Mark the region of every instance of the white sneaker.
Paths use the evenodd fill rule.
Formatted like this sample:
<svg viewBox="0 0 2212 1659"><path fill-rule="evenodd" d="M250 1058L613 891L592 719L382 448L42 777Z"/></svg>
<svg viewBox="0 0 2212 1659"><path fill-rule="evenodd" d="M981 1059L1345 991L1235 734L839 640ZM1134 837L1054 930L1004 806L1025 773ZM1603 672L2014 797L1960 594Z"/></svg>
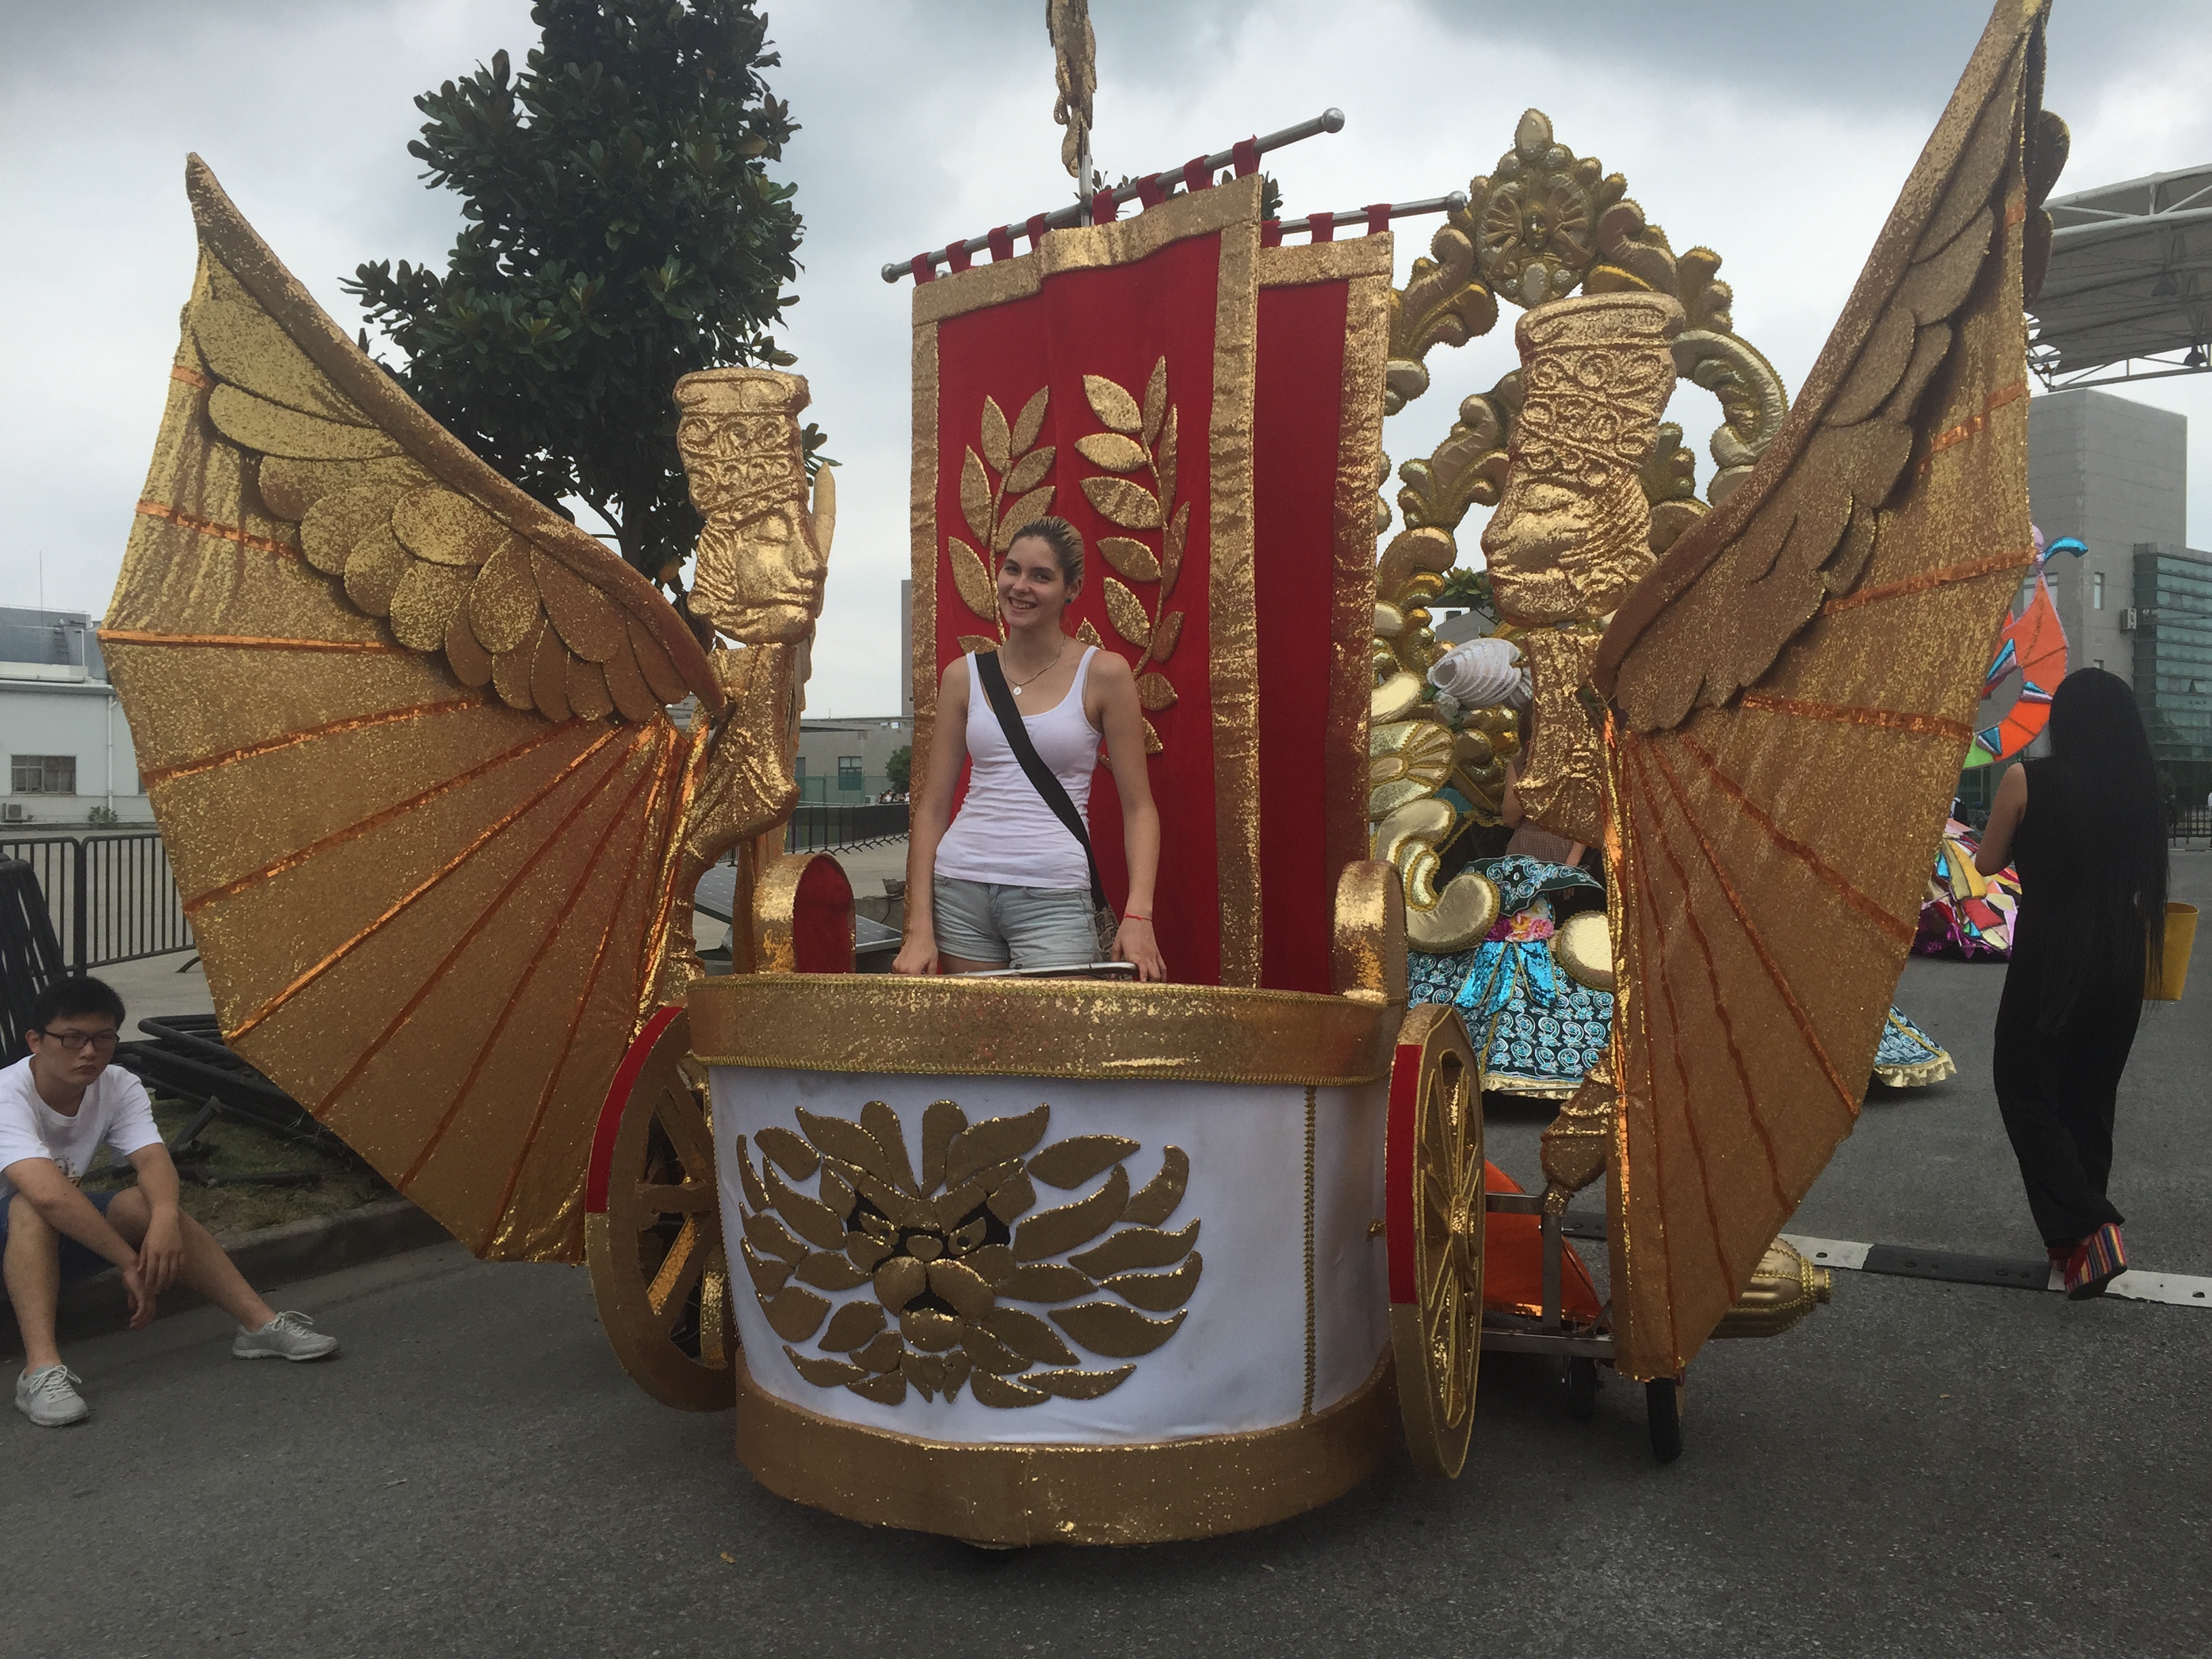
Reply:
<svg viewBox="0 0 2212 1659"><path fill-rule="evenodd" d="M239 1358L282 1358L296 1363L322 1358L337 1352L339 1344L336 1338L315 1332L313 1319L297 1311L280 1311L266 1326L251 1332L241 1327L234 1340L233 1356Z"/></svg>
<svg viewBox="0 0 2212 1659"><path fill-rule="evenodd" d="M90 1415L88 1405L75 1389L83 1380L58 1362L19 1376L15 1389L15 1405L35 1425L55 1427L69 1425L86 1419Z"/></svg>

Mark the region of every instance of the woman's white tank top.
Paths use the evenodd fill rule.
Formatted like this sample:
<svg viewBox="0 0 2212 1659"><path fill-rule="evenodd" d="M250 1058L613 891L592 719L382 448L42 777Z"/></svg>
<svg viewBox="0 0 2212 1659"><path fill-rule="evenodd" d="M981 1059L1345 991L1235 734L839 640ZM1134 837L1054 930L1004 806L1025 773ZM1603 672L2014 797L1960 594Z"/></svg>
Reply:
<svg viewBox="0 0 2212 1659"><path fill-rule="evenodd" d="M939 846L935 873L982 883L1053 890L1090 889L1089 866L1082 845L1044 803L1015 757L977 674L975 655L969 653L966 744L971 764L969 788L960 809ZM1086 647L1067 694L1050 709L1023 719L1030 742L1087 823L1088 803L1102 736L1084 713L1084 692L1095 647Z"/></svg>

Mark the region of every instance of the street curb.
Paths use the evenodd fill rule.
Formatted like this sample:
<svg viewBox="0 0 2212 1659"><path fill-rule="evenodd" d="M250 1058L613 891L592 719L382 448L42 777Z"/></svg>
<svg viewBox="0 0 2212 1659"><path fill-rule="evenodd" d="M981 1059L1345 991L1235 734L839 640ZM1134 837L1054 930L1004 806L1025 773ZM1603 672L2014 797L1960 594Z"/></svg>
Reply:
<svg viewBox="0 0 2212 1659"><path fill-rule="evenodd" d="M349 1211L222 1237L219 1241L247 1281L260 1291L452 1240L446 1229L405 1198L394 1196ZM63 1288L58 1309L57 1336L73 1338L107 1334L128 1327L128 1304L117 1271L112 1268L88 1280ZM207 1305L198 1294L179 1289L161 1297L157 1318Z"/></svg>

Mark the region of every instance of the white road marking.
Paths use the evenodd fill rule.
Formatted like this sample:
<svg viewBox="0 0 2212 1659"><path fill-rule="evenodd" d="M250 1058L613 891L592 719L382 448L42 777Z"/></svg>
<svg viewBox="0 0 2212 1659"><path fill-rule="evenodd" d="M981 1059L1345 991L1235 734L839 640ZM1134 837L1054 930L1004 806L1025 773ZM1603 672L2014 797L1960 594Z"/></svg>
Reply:
<svg viewBox="0 0 2212 1659"><path fill-rule="evenodd" d="M2130 1299L2212 1310L2212 1278L2131 1270L2120 1275L2107 1286L2106 1294ZM1783 1238L1815 1266L1861 1271L1871 1246L1863 1243L1784 1234ZM2063 1275L2053 1268L2045 1288L2057 1292L2063 1290Z"/></svg>

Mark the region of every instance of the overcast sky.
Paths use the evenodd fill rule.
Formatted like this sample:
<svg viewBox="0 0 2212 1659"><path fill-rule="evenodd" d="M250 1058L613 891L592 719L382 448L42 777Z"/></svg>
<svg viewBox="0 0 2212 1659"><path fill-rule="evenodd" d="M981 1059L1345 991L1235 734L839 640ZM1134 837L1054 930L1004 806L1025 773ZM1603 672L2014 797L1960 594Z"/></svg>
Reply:
<svg viewBox="0 0 2212 1659"><path fill-rule="evenodd" d="M1437 195L1491 171L1527 106L1549 112L1560 142L1615 170L1679 250L1705 243L1723 254L1739 331L1769 355L1795 392L1987 16L1981 0L1831 5L1711 3L1536 4L1322 0L1092 0L1099 44L1097 156L1109 177L1149 171L1340 106L1348 125L1270 158L1292 214ZM0 604L27 605L46 605L100 612L112 588L156 428L194 250L180 176L186 151L199 151L263 236L347 330L362 319L337 283L366 258L443 262L459 220L454 197L425 191L404 146L421 123L411 97L507 48L518 62L536 39L526 0L0 0L1 353L9 394L0 406ZM840 460L841 515L809 711L854 716L897 708L897 582L907 571L908 284L883 284L879 265L1066 200L1052 103L1052 59L1037 0L812 0L769 12L785 65L769 78L803 127L781 164L807 225L789 346ZM2212 161L2212 9L2196 0L2059 0L2046 97L2075 135L2062 192ZM1435 387L1384 429L1394 462L1428 451L1466 396L1511 365L1510 307L1491 337L1431 361ZM2152 382L2124 393L2191 416L2191 545L2212 549L2212 375ZM1717 407L1692 387L1674 405L1701 452ZM1399 275L1425 246L1433 219L1400 234Z"/></svg>

